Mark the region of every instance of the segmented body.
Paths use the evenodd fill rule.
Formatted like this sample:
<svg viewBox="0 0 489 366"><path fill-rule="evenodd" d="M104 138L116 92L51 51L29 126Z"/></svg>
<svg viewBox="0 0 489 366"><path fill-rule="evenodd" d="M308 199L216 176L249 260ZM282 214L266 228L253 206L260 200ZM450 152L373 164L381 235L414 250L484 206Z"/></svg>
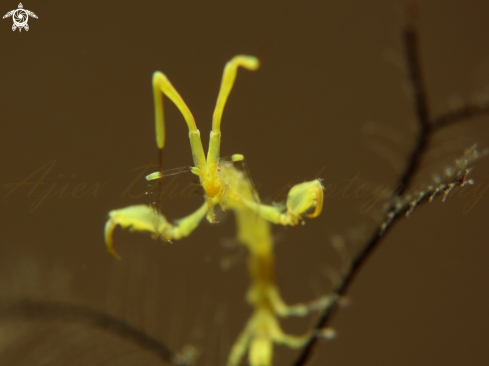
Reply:
<svg viewBox="0 0 489 366"><path fill-rule="evenodd" d="M107 248L112 255L118 257L113 247L112 233L117 225L137 231L145 231L165 240L177 240L190 235L205 216L211 223L215 222L214 207L218 204L223 211L232 211L236 218L238 240L249 249L248 267L251 280L251 284L246 295L247 301L254 307L254 312L233 346L228 359L228 366L237 366L248 350L250 366L271 366L274 343L286 345L293 348L300 348L312 335L294 336L285 334L281 329L277 317L302 316L313 310L321 309L328 304L328 297L325 296L311 303L288 306L282 299L276 286L274 276L274 258L270 223L282 225L297 225L306 217L315 218L321 213L323 201L323 188L319 180L315 180L295 185L289 192L285 206L273 206L261 204L247 176L230 162L221 162L219 157L221 132L220 125L224 105L234 82L238 66L253 70L258 69L258 60L250 56L236 56L226 65L214 115L208 154L205 157L199 133L192 115L180 96L165 76L159 72L154 73L153 88L155 95L156 129L157 145L161 150L164 145L163 104L160 92L170 98L180 110L188 125L191 149L195 166L191 168L192 173L198 176L205 193L205 203L193 213L172 224L157 210L150 206L138 205L111 211L105 229L105 237ZM147 179L160 179L164 174L160 171L149 175ZM233 155L233 162L242 161L243 155Z"/></svg>

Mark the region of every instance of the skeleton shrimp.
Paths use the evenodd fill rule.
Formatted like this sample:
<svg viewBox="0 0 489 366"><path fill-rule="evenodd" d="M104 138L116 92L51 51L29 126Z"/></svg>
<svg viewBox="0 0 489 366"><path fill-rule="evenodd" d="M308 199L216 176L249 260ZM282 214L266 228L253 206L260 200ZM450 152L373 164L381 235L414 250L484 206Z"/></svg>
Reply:
<svg viewBox="0 0 489 366"><path fill-rule="evenodd" d="M323 204L323 187L319 179L294 185L289 192L285 206L274 206L261 204L257 198L257 194L245 173L239 170L232 164L220 164L221 120L225 104L235 81L239 66L252 71L259 68L259 60L253 56L238 55L231 59L225 66L213 118L208 153L205 155L200 137L193 115L179 94L164 74L160 72L154 72L152 82L154 95L157 145L161 152L164 146L165 136L163 106L163 95L169 98L176 106L183 116L188 127L190 143L194 165L191 169L192 173L198 176L205 193L203 205L194 212L172 224L159 211L148 205L137 205L111 211L105 227L105 240L108 251L115 257L119 258L113 247L113 231L117 225L136 231L144 231L166 240L177 240L189 236L197 227L205 216L210 223L215 223L214 207L218 204L223 211L229 210L233 212L236 218L238 240L249 249L248 268L252 283L246 294L247 302L254 308L253 313L232 347L227 362L227 366L237 366L247 352L250 366L271 366L273 355L273 344L281 344L293 348L301 348L313 334L298 336L284 334L276 317L303 316L312 310L317 310L327 306L330 297L324 296L308 304L287 305L282 299L274 280L274 258L270 223L281 225L296 225L302 222L304 218L315 218L321 213ZM160 160L160 171L147 176L148 180L161 179L163 175ZM231 157L234 162L243 161L243 155L236 154Z"/></svg>

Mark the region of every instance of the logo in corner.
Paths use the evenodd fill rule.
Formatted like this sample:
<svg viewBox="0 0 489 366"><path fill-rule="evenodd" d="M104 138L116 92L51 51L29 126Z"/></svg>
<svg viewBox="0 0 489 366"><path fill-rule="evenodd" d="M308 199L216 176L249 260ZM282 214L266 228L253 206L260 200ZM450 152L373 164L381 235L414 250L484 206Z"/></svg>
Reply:
<svg viewBox="0 0 489 366"><path fill-rule="evenodd" d="M27 23L28 21L29 16L33 17L37 19L38 18L36 14L35 14L31 11L24 9L22 3L19 3L18 8L8 12L8 13L3 16L3 19L12 16L14 25L13 23L12 30L15 31L18 27L19 33L23 27L27 32L29 29L29 27Z"/></svg>

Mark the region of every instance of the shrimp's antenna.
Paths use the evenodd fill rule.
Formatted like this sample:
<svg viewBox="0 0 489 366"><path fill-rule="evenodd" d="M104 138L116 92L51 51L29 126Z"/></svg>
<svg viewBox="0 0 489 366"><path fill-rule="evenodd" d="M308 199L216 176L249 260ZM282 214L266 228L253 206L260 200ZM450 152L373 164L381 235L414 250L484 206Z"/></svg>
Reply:
<svg viewBox="0 0 489 366"><path fill-rule="evenodd" d="M207 162L208 166L216 165L219 163L220 149L220 141L221 133L220 128L223 111L227 100L235 81L238 67L242 67L251 71L257 70L259 66L259 61L256 57L243 55L238 55L229 60L224 69L221 85L216 105L213 116L212 131L211 131L209 147L207 158Z"/></svg>
<svg viewBox="0 0 489 366"><path fill-rule="evenodd" d="M164 74L158 71L153 74L152 80L155 106L156 139L158 148L162 150L164 146L165 136L164 125L163 102L163 98L160 97L160 92L167 96L175 104L182 114L187 124L189 131L189 136L195 167L202 168L206 166L206 160L200 136L200 132L197 128L194 117L185 103L179 94Z"/></svg>
<svg viewBox="0 0 489 366"><path fill-rule="evenodd" d="M159 233L159 212L160 208L162 187L163 169L163 151L165 140L164 116L163 105L163 98L160 93L166 95L178 108L186 121L189 131L189 136L194 163L195 167L202 168L206 167L206 161L199 130L197 128L194 117L181 97L165 75L158 71L153 74L152 80L155 108L155 118L156 140L159 151L159 193L156 202L151 203L155 213L155 233ZM164 240L171 243L171 241L167 239L160 234Z"/></svg>

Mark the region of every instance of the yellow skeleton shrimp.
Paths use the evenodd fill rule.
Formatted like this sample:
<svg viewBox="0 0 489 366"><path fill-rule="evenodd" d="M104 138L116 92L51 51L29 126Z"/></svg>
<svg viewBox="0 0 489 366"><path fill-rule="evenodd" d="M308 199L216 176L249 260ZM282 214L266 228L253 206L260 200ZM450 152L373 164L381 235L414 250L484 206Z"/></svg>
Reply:
<svg viewBox="0 0 489 366"><path fill-rule="evenodd" d="M231 349L227 364L229 366L238 365L247 351L251 366L271 366L273 351L273 343L282 344L294 348L301 348L311 335L295 336L287 335L281 329L276 317L302 316L314 309L319 309L327 305L328 297L325 296L309 304L286 305L280 295L274 279L274 259L270 223L285 225L296 225L302 221L304 217L315 218L321 213L323 202L323 188L319 180L302 183L294 186L289 192L285 208L261 204L257 199L257 195L245 174L231 164L220 164L220 126L224 107L235 80L238 67L256 71L260 63L255 57L238 55L226 64L214 114L207 157L205 156L198 129L193 116L181 97L164 74L155 71L152 82L154 94L156 125L156 141L161 154L165 138L162 94L166 95L179 109L187 123L194 165L191 169L192 173L198 176L205 193L205 203L193 213L179 220L174 224L169 223L163 215L149 205L137 205L111 211L105 227L105 240L109 253L118 258L113 246L113 231L117 225L137 231L145 231L167 240L177 240L191 234L206 215L208 222L214 223L214 207L219 204L222 210L232 210L236 216L239 241L247 247L250 253L248 264L251 280L251 285L246 295L247 301L254 307L254 312ZM147 180L162 178L161 171L148 175ZM237 154L232 157L233 162L242 160L244 156Z"/></svg>

